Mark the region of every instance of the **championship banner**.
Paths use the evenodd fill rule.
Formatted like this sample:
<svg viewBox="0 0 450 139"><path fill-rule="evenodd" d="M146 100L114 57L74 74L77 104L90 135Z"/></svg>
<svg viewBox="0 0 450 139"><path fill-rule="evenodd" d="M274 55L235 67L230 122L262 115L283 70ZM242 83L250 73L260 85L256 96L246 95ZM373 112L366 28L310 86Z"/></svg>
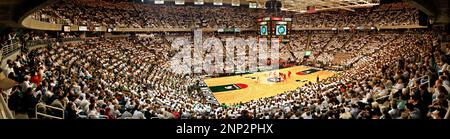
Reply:
<svg viewBox="0 0 450 139"><path fill-rule="evenodd" d="M184 5L185 4L185 0L176 0L175 3L175 5Z"/></svg>
<svg viewBox="0 0 450 139"><path fill-rule="evenodd" d="M259 4L255 3L249 3L249 8L253 9L257 8L257 5Z"/></svg>
<svg viewBox="0 0 450 139"><path fill-rule="evenodd" d="M164 4L164 0L155 0L154 3L155 4Z"/></svg>
<svg viewBox="0 0 450 139"><path fill-rule="evenodd" d="M308 14L309 13L313 13L317 11L316 10L315 6L308 6L307 9Z"/></svg>
<svg viewBox="0 0 450 139"><path fill-rule="evenodd" d="M240 0L232 0L232 6L240 6Z"/></svg>
<svg viewBox="0 0 450 139"><path fill-rule="evenodd" d="M203 5L204 4L204 0L197 0L193 3L196 5Z"/></svg>
<svg viewBox="0 0 450 139"><path fill-rule="evenodd" d="M212 4L217 5L223 5L223 4L222 0L214 0L214 3Z"/></svg>

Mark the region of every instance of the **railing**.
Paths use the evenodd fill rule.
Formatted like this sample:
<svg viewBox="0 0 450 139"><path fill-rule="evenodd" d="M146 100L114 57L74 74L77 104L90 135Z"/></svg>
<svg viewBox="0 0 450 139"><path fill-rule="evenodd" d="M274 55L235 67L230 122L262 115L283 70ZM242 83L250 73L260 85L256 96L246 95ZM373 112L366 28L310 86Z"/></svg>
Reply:
<svg viewBox="0 0 450 139"><path fill-rule="evenodd" d="M40 116L53 119L64 119L64 111L65 113L64 109L59 108L48 105L42 104L43 103L38 103L36 106L35 112L36 114L36 118L37 120L39 115ZM53 110L61 111L61 117L54 116L52 115L48 115L47 112L49 112L49 111L53 113L55 112ZM39 108L45 108L43 109L45 113L39 112Z"/></svg>
<svg viewBox="0 0 450 139"><path fill-rule="evenodd" d="M56 42L58 40L55 38L49 38L51 39L41 40L34 40L28 41L26 42L26 46L29 47L40 45L45 45L52 42ZM63 42L70 41L78 41L82 39L80 38L62 38L59 40Z"/></svg>
<svg viewBox="0 0 450 139"><path fill-rule="evenodd" d="M431 87L430 76L426 75L419 78L417 80L421 80L424 79L425 80L425 82L421 83L422 85L423 83L427 83L428 84L428 88L430 88ZM426 79L426 80L425 80Z"/></svg>
<svg viewBox="0 0 450 139"><path fill-rule="evenodd" d="M53 39L50 39L46 40L37 40L27 41L26 44L27 47L31 47L34 46L47 44L53 41Z"/></svg>
<svg viewBox="0 0 450 139"><path fill-rule="evenodd" d="M2 57L0 58L4 58L7 57L13 53L21 49L21 44L17 42L13 42L12 44L6 45L1 47L1 52L0 50ZM51 39L41 40L35 40L27 41L25 44L25 45L27 48L39 45L44 45L52 42L56 42L58 40L55 38L49 38ZM60 39L62 42L73 41L78 41L83 40L80 38L62 38Z"/></svg>
<svg viewBox="0 0 450 139"><path fill-rule="evenodd" d="M14 52L15 52L20 49L20 44L16 42L17 43L13 43L8 45L2 46L2 52L1 50L3 58L7 57Z"/></svg>
<svg viewBox="0 0 450 139"><path fill-rule="evenodd" d="M8 107L6 100L3 96L3 93L0 92L0 119L14 119L14 117L12 113Z"/></svg>
<svg viewBox="0 0 450 139"><path fill-rule="evenodd" d="M20 43L14 42L12 44L6 45L1 47L0 60L4 60L1 58L5 58L9 56L20 49L21 47ZM7 105L7 100L2 96L4 95L0 93L0 118L14 119L14 117L9 109ZM46 110L48 109L52 109L62 111L62 117L58 117L39 112L37 110L39 109L36 109L36 117L37 119L38 115L45 117L56 119L64 119L64 110L60 108L53 107L48 105L40 104L39 104L35 107L38 108L39 106L43 106ZM27 48L39 45L44 45L52 42L56 42L56 38L49 38L51 39L43 40L36 40L28 41L25 43ZM65 42L68 41L78 41L82 39L80 38L61 38L61 41Z"/></svg>

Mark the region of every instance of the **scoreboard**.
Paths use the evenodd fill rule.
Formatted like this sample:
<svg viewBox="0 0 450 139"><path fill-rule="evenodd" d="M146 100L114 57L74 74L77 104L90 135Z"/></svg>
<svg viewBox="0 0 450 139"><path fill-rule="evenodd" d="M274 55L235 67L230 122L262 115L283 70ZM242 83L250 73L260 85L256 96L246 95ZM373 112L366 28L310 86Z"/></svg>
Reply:
<svg viewBox="0 0 450 139"><path fill-rule="evenodd" d="M267 23L265 22L261 22L260 27L260 35L263 36L268 36L269 34L268 35L268 30Z"/></svg>
<svg viewBox="0 0 450 139"><path fill-rule="evenodd" d="M291 26L292 20L291 18L273 17L266 17L264 18L257 19L257 20L259 27L260 37L263 37L271 39L274 38L278 38L284 42L289 42L289 36L292 25Z"/></svg>
<svg viewBox="0 0 450 139"><path fill-rule="evenodd" d="M286 26L285 24L277 24L276 27L275 32L276 36L286 36L287 35L287 31Z"/></svg>

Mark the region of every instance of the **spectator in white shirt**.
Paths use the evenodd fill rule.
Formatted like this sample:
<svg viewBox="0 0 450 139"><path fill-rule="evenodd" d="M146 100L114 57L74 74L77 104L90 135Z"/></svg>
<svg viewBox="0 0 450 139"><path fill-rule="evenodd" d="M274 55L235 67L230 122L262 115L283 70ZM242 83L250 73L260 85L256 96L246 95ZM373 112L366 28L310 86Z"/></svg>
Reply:
<svg viewBox="0 0 450 139"><path fill-rule="evenodd" d="M26 91L25 90L32 87L34 85L29 81L31 77L28 75L27 74L24 78L24 82L20 84L22 88L22 91Z"/></svg>
<svg viewBox="0 0 450 139"><path fill-rule="evenodd" d="M398 79L396 85L395 83L395 88L398 90L402 90L404 87L402 79Z"/></svg>
<svg viewBox="0 0 450 139"><path fill-rule="evenodd" d="M130 108L126 108L126 111L122 114L121 119L127 119L133 117L133 115L131 113L131 109Z"/></svg>
<svg viewBox="0 0 450 139"><path fill-rule="evenodd" d="M90 110L88 114L88 119L97 119L101 118L99 117L100 115L98 111L97 110L97 106L96 108L95 104L90 104L89 107Z"/></svg>
<svg viewBox="0 0 450 139"><path fill-rule="evenodd" d="M132 119L146 119L144 115L141 110L142 110L142 106L140 104L138 107L134 112L134 115L133 113Z"/></svg>

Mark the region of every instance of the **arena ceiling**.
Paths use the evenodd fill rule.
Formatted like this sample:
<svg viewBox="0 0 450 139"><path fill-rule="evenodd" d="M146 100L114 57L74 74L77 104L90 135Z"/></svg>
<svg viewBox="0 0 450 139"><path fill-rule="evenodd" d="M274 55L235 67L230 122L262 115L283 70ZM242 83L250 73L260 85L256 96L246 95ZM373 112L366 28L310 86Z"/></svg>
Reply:
<svg viewBox="0 0 450 139"><path fill-rule="evenodd" d="M282 10L301 12L303 13L308 11L307 7L311 7L310 6L314 7L315 11L341 9L353 11L352 8L368 7L372 6L379 5L379 0L281 0L282 6ZM269 0L248 0L248 1L252 2L256 2L259 4L257 5L263 4L268 1L271 1Z"/></svg>
<svg viewBox="0 0 450 139"><path fill-rule="evenodd" d="M402 0L410 5L419 9L428 15L431 16L432 21L434 24L443 25L448 25L449 23L449 19L450 15L449 10L449 0Z"/></svg>
<svg viewBox="0 0 450 139"><path fill-rule="evenodd" d="M20 23L19 25L19 20L22 16L36 8L40 7L40 5L44 5L49 2L55 0L0 0L0 31L7 27L13 27L13 28L17 27L21 27Z"/></svg>
<svg viewBox="0 0 450 139"><path fill-rule="evenodd" d="M0 0L0 31L6 27L22 27L19 23L20 18L30 13L34 10L51 3L58 0ZM386 0L281 0L282 4L282 10L296 11L301 12L306 12L308 6L314 6L316 11L335 9L343 9L352 11L352 7L353 8L377 5L381 2L378 1L388 1ZM422 11L433 17L436 21L433 23L448 25L449 23L448 0L403 0L413 6L418 8ZM205 3L212 3L221 1L224 5L225 4L239 3L240 6L247 6L251 3L256 3L258 8L265 8L265 3L269 0L182 0L188 3L193 3L197 1L202 1ZM177 0L175 0L163 0L173 2ZM144 0L147 1L156 1L154 0Z"/></svg>
<svg viewBox="0 0 450 139"><path fill-rule="evenodd" d="M314 11L319 11L339 9L343 10L354 11L353 8L369 7L379 5L380 3L401 2L405 2L410 4L410 5L419 9L431 17L431 18L435 24L445 25L449 24L448 0L276 0L281 2L281 10L288 11L293 11L297 12L304 13L308 12L308 7L314 7ZM182 1L185 3L193 3L200 2L205 4L209 3L210 4L219 3L225 5L245 6L254 5L258 8L264 9L267 1L274 1L272 0L144 0L148 3L152 3L155 1L162 1L171 2ZM136 0L141 2L142 0Z"/></svg>
<svg viewBox="0 0 450 139"><path fill-rule="evenodd" d="M279 0L282 4L282 10L285 10L301 12L306 12L308 6L315 6L316 11L324 10L339 9L343 9L350 10L353 8L364 7L378 5L380 0ZM257 8L261 8L264 9L266 2L272 0L163 0L166 2L173 2L182 1L186 3L194 3L198 2L207 3L218 3L230 5L238 5L242 6L243 5L247 6L252 3L256 4ZM148 3L152 3L159 0L143 0Z"/></svg>

